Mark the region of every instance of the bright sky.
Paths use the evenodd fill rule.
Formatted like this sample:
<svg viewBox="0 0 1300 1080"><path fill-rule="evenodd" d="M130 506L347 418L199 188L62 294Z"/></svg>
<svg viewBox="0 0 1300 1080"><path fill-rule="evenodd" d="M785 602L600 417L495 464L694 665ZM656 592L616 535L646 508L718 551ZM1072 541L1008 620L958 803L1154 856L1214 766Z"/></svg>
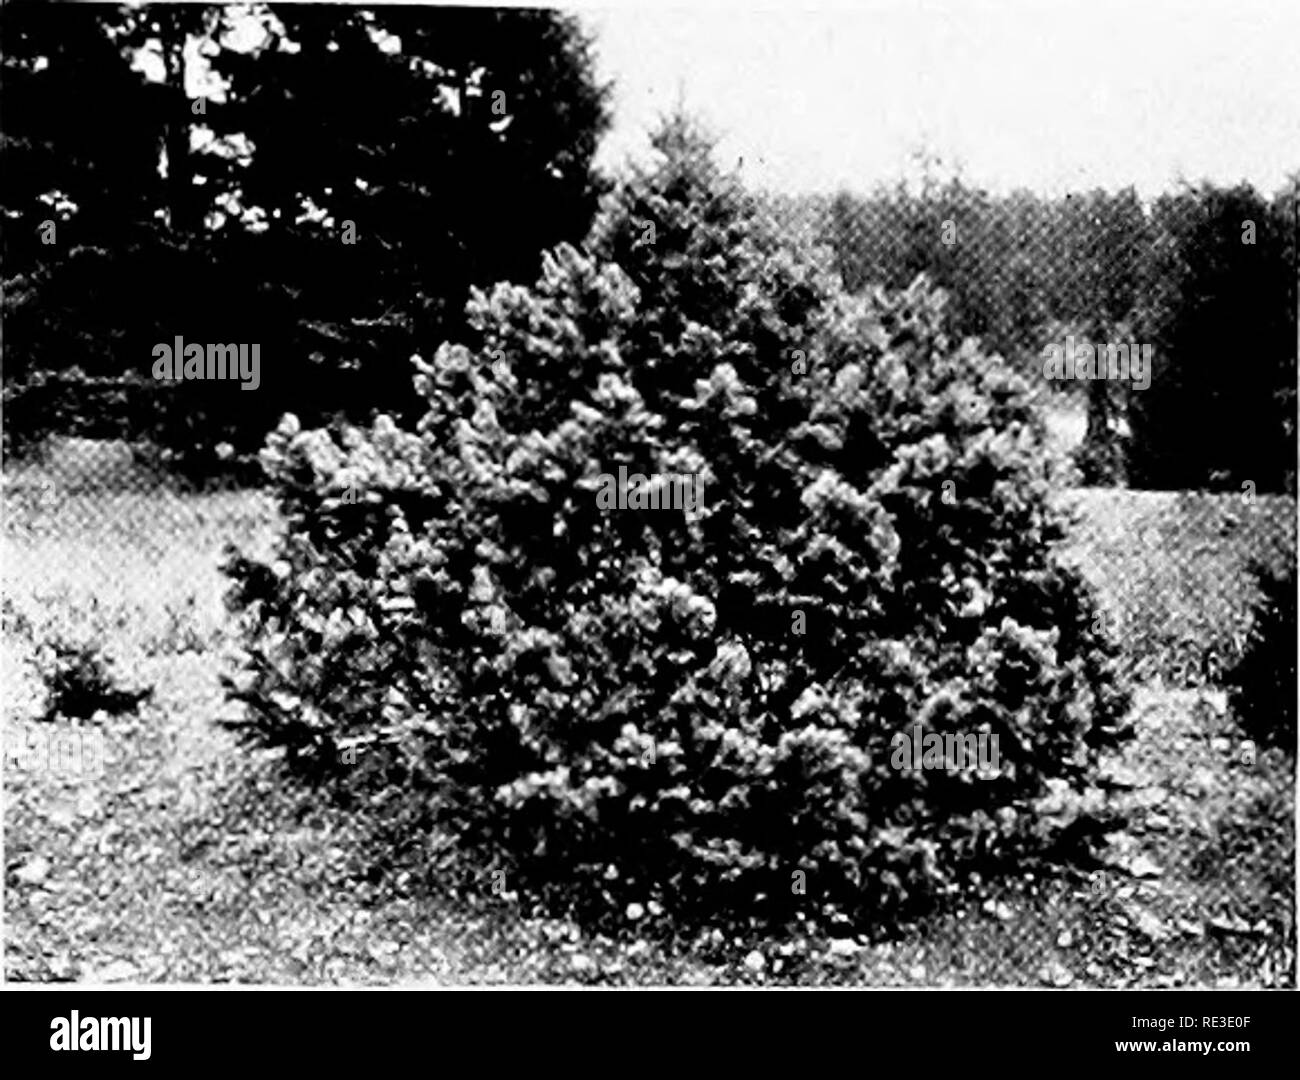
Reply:
<svg viewBox="0 0 1300 1080"><path fill-rule="evenodd" d="M1180 177L1232 182L1245 178L1271 195L1300 167L1300 0L1039 0L876 0L834 5L700 2L679 9L635 3L611 9L579 2L584 21L596 34L602 76L615 81L615 126L600 155L606 165L643 151L654 119L681 99L723 138L720 149L754 185L794 192L860 188L908 174L913 153L923 147L961 165L967 178L1000 191L1022 185L1044 192L1133 184L1146 196L1168 188Z"/></svg>
<svg viewBox="0 0 1300 1080"><path fill-rule="evenodd" d="M719 150L753 186L791 192L860 189L915 173L915 154L923 149L961 167L967 179L999 192L1020 186L1051 194L1083 188L1135 185L1144 197L1170 189L1179 178L1234 183L1245 178L1271 196L1300 168L1300 0L797 0L698 0L677 6L638 0L568 0L595 36L601 78L615 82L614 127L601 149L600 162L611 167L648 150L647 133L680 100L722 137Z"/></svg>

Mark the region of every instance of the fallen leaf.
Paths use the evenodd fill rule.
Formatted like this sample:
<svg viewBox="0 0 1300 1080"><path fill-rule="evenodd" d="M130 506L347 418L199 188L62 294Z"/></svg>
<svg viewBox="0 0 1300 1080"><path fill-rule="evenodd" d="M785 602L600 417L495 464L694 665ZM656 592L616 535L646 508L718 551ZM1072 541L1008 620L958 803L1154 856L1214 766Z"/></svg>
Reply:
<svg viewBox="0 0 1300 1080"><path fill-rule="evenodd" d="M14 875L19 883L27 885L41 885L48 876L51 866L50 861L39 855L32 858L16 871Z"/></svg>
<svg viewBox="0 0 1300 1080"><path fill-rule="evenodd" d="M1053 961L1040 969L1040 977L1044 983L1057 987L1064 987L1070 985L1074 979L1073 973L1067 968L1058 962Z"/></svg>
<svg viewBox="0 0 1300 1080"><path fill-rule="evenodd" d="M838 958L852 958L858 955L862 950L862 946L851 939L844 938L832 940L828 948L828 955Z"/></svg>
<svg viewBox="0 0 1300 1080"><path fill-rule="evenodd" d="M1155 941L1163 941L1169 936L1169 932L1164 923L1150 912L1143 910L1136 915L1134 926L1138 933Z"/></svg>
<svg viewBox="0 0 1300 1080"><path fill-rule="evenodd" d="M994 916L1002 921L1009 921L1015 917L1015 911L1011 907L1004 902L1000 901L996 902L990 899L985 902L982 908L983 911Z"/></svg>
<svg viewBox="0 0 1300 1080"><path fill-rule="evenodd" d="M1239 934L1250 934L1254 932L1251 926L1242 919L1236 917L1216 916L1208 920L1208 926L1212 929L1222 933Z"/></svg>
<svg viewBox="0 0 1300 1080"><path fill-rule="evenodd" d="M93 983L106 983L134 981L137 975L137 970L134 965L127 961L119 959L110 962L101 968L92 968L86 972L85 981Z"/></svg>
<svg viewBox="0 0 1300 1080"><path fill-rule="evenodd" d="M1164 870L1146 855L1138 855L1131 860L1128 868L1130 873L1136 877L1158 877L1163 875Z"/></svg>

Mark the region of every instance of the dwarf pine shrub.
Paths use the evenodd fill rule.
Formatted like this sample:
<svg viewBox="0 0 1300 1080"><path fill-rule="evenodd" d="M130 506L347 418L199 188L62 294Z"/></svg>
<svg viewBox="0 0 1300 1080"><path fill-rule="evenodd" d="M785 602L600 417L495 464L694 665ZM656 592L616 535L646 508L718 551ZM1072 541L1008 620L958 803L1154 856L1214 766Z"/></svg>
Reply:
<svg viewBox="0 0 1300 1080"><path fill-rule="evenodd" d="M336 783L362 786L377 811L447 831L480 865L506 869L512 889L605 910L652 897L680 912L863 917L950 882L967 860L1005 848L1032 830L1032 802L1054 778L1079 787L1126 704L1084 586L1054 555L1063 524L1048 507L1053 473L1027 385L997 358L944 336L941 297L922 280L900 295L850 296L813 253L773 233L687 122L675 119L658 133L659 163L631 174L606 200L585 246L551 249L538 282L475 293L467 311L474 335L414 364L427 411L414 432L381 417L369 430L303 431L288 417L263 453L288 523L273 561L232 560L232 604L242 612L248 663L235 692L247 705L246 729ZM919 725L924 732L997 736L997 774L892 767L891 747ZM597 491L618 472L700 478L699 511L600 507Z"/></svg>

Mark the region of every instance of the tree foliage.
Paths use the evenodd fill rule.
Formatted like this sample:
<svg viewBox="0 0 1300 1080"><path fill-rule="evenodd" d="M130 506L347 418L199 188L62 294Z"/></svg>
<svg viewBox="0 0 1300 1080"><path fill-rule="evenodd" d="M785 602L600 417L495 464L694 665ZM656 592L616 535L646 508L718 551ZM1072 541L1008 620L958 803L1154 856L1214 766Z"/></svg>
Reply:
<svg viewBox="0 0 1300 1080"><path fill-rule="evenodd" d="M251 453L286 409L318 420L338 413L363 420L376 409L401 413L413 402L405 360L420 342L457 331L470 285L535 273L542 248L586 232L600 188L589 164L607 120L605 90L594 82L588 42L573 19L550 12L299 5L205 7L156 4L137 8L17 4L3 7L5 183L6 385L21 429L23 383L31 376L77 368L93 377L143 375L155 422L145 432L211 466L211 450L222 440ZM264 373L258 392L241 392L235 383L149 387L152 346L180 335L190 342L260 342Z"/></svg>
<svg viewBox="0 0 1300 1080"><path fill-rule="evenodd" d="M1112 193L1099 190L1050 199L1023 192L996 198L953 175L945 180L930 172L918 187L902 183L859 198L843 191L823 208L785 208L785 219L815 222L847 287L856 291L875 283L900 288L924 271L951 294L951 332L976 336L1041 385L1042 347L1073 335L1077 341L1151 343L1157 368L1150 389L1101 380L1049 386L1088 398L1089 429L1079 459L1088 483L1130 482L1149 488L1237 488L1247 478L1263 490L1294 490L1294 406L1297 262L1294 255L1296 220L1293 190L1270 203L1246 185L1226 190L1208 183L1159 198L1148 208L1131 188ZM1254 358L1248 365L1232 359L1244 349ZM1133 436L1120 435L1124 420Z"/></svg>

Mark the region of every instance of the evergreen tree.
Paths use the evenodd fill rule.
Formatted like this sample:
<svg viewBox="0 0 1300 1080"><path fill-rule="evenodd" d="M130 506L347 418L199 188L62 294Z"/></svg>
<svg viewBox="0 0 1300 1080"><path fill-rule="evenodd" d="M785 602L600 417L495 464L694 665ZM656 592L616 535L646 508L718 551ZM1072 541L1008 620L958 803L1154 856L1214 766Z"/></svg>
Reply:
<svg viewBox="0 0 1300 1080"><path fill-rule="evenodd" d="M1132 396L1133 437L1128 467L1135 485L1163 488L1203 488L1240 491L1247 482L1257 490L1281 490L1294 481L1295 444L1293 428L1295 320L1286 245L1291 224L1280 219L1249 185L1225 189L1208 185L1160 200L1155 210L1157 227L1162 232L1160 283L1150 316L1156 356L1151 387Z"/></svg>
<svg viewBox="0 0 1300 1080"><path fill-rule="evenodd" d="M1124 707L1084 586L1053 554L1063 526L1048 504L1052 476L1027 386L972 343L954 345L942 329L942 299L922 280L902 296L852 296L775 234L689 122L675 116L656 134L657 162L633 172L605 201L584 247L553 248L536 283L474 292L468 337L418 366L428 410L413 434L382 418L369 432L282 429L265 453L290 525L273 570L246 560L233 564L247 632L249 675L239 689L250 732L327 770L352 740L372 746L368 777L415 822L425 813L525 889L601 909L645 897L710 913L791 914L793 871L819 883L812 913L866 914L951 880L971 841L1005 852L1029 836L1032 803L1050 777L1080 783ZM993 776L901 771L892 765L896 735L926 731L998 735L1006 767ZM618 474L688 477L694 513L604 500Z"/></svg>
<svg viewBox="0 0 1300 1080"><path fill-rule="evenodd" d="M469 285L535 274L542 248L585 233L600 190L590 163L607 118L605 89L595 84L588 41L574 19L551 12L311 5L203 7L158 4L132 8L18 3L0 11L5 48L4 178L7 360L6 393L16 426L43 431L28 379L76 365L91 376L136 378L150 394L146 407L134 409L135 434L153 436L207 470L220 441L250 453L287 408L310 418L404 410L414 400L406 357L460 327ZM242 393L235 382L160 388L151 381L152 347L179 334L191 342L261 343L263 378L257 393ZM41 243L41 224L55 218L57 241Z"/></svg>

